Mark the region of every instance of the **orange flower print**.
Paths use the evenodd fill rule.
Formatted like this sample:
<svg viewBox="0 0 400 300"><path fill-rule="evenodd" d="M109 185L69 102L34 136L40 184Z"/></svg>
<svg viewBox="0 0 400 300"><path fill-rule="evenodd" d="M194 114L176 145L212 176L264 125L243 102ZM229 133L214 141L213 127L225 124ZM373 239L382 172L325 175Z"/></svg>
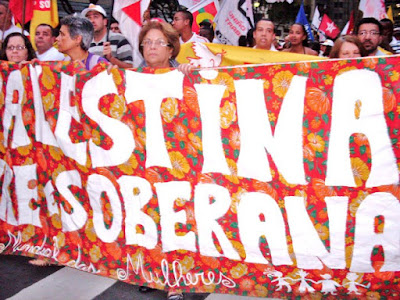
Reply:
<svg viewBox="0 0 400 300"><path fill-rule="evenodd" d="M88 219L88 220L85 227L85 232L86 236L91 242L95 242L97 240L97 236L95 231L92 219Z"/></svg>
<svg viewBox="0 0 400 300"><path fill-rule="evenodd" d="M397 82L399 80L400 76L399 72L395 71L394 69L393 71L389 72L389 77L392 82Z"/></svg>
<svg viewBox="0 0 400 300"><path fill-rule="evenodd" d="M283 99L285 95L290 86L291 81L294 75L289 71L283 71L276 73L273 79L272 80L273 88L273 92L279 97Z"/></svg>
<svg viewBox="0 0 400 300"><path fill-rule="evenodd" d="M109 255L110 255L116 260L121 259L122 251L120 245L115 242L111 243L106 243L106 249Z"/></svg>
<svg viewBox="0 0 400 300"><path fill-rule="evenodd" d="M383 96L384 108L384 112L387 113L391 112L396 106L396 98L394 94L392 89L389 89L385 87L383 87Z"/></svg>
<svg viewBox="0 0 400 300"><path fill-rule="evenodd" d="M357 186L361 186L363 183L363 181L365 181L368 179L369 175L369 170L368 166L358 157L354 157L356 158L351 158L351 164L355 182Z"/></svg>
<svg viewBox="0 0 400 300"><path fill-rule="evenodd" d="M35 227L33 225L29 224L23 229L22 234L22 241L25 242L29 241L35 234Z"/></svg>
<svg viewBox="0 0 400 300"><path fill-rule="evenodd" d="M116 95L110 105L110 110L109 112L111 117L118 120L122 120L121 119L125 113L127 108L126 107L126 102L124 98L117 96Z"/></svg>
<svg viewBox="0 0 400 300"><path fill-rule="evenodd" d="M185 174L189 172L190 168L189 164L184 156L179 152L174 151L169 153L170 158L172 166L172 168L169 172L174 176L180 179L184 178Z"/></svg>
<svg viewBox="0 0 400 300"><path fill-rule="evenodd" d="M240 147L240 131L237 129L233 129L230 131L229 138L229 143L231 147L235 150L238 150Z"/></svg>
<svg viewBox="0 0 400 300"><path fill-rule="evenodd" d="M132 175L134 172L134 171L138 166L138 162L135 155L133 153L128 160L124 163L118 166L119 169L123 172L128 175Z"/></svg>
<svg viewBox="0 0 400 300"><path fill-rule="evenodd" d="M316 129L320 127L321 125L321 119L317 118L319 119L314 118L311 122L311 128Z"/></svg>
<svg viewBox="0 0 400 300"><path fill-rule="evenodd" d="M188 132L187 127L185 126L181 123L176 123L174 126L174 133L176 138L180 141L186 141Z"/></svg>
<svg viewBox="0 0 400 300"><path fill-rule="evenodd" d="M42 67L41 84L48 90L54 89L53 88L56 83L56 81L54 75L55 73L51 70L49 66L44 66Z"/></svg>
<svg viewBox="0 0 400 300"><path fill-rule="evenodd" d="M326 186L324 180L322 179L317 178L313 178L311 182L312 186L313 189L318 198L323 199L328 196L336 196L336 193L332 187L330 187Z"/></svg>
<svg viewBox="0 0 400 300"><path fill-rule="evenodd" d="M91 262L96 263L99 261L102 256L101 250L99 246L95 245L90 249L89 253L91 260Z"/></svg>
<svg viewBox="0 0 400 300"><path fill-rule="evenodd" d="M225 175L225 179L226 178L233 183L238 184L239 182L239 180L237 176L237 166L235 161L231 159L227 158L226 160L228 164L228 168L229 168L231 174L229 175Z"/></svg>
<svg viewBox="0 0 400 300"><path fill-rule="evenodd" d="M318 234L322 241L323 240L327 240L329 237L329 232L328 228L324 225L320 223L317 223L315 226L315 228Z"/></svg>
<svg viewBox="0 0 400 300"><path fill-rule="evenodd" d="M53 109L55 100L55 95L53 93L49 93L45 95L42 98L43 107L45 111L46 112L52 109Z"/></svg>
<svg viewBox="0 0 400 300"><path fill-rule="evenodd" d="M298 69L299 71L304 73L308 73L311 67L311 64L309 62L305 62L303 63L299 63L298 65Z"/></svg>
<svg viewBox="0 0 400 300"><path fill-rule="evenodd" d="M309 108L314 111L321 115L325 114L330 108L330 101L325 91L322 90L316 87L311 87L306 90L306 103Z"/></svg>
<svg viewBox="0 0 400 300"><path fill-rule="evenodd" d="M162 115L165 122L170 123L172 122L174 118L178 115L179 112L178 107L178 100L174 98L168 98L162 103L161 108L161 115Z"/></svg>
<svg viewBox="0 0 400 300"><path fill-rule="evenodd" d="M183 260L180 261L180 263L182 268L183 274L185 274L189 272L189 271L195 267L194 260L195 259L191 256L185 256Z"/></svg>
<svg viewBox="0 0 400 300"><path fill-rule="evenodd" d="M235 91L234 82L232 77L227 73L219 72L217 77L215 79L211 80L211 83L215 85L221 85L226 86L226 88L224 92L223 98L229 97L229 93L231 93Z"/></svg>
<svg viewBox="0 0 400 300"><path fill-rule="evenodd" d="M219 260L213 257L207 256L200 256L201 261L206 265L213 269L217 269L220 268L220 264Z"/></svg>
<svg viewBox="0 0 400 300"><path fill-rule="evenodd" d="M189 133L188 137L191 143L191 144L196 150L201 151L202 149L202 141L199 136L196 135L192 133Z"/></svg>
<svg viewBox="0 0 400 300"><path fill-rule="evenodd" d="M354 142L359 146L365 146L369 144L369 142L367 136L361 133L357 133L355 134L354 135Z"/></svg>
<svg viewBox="0 0 400 300"><path fill-rule="evenodd" d="M255 281L249 278L248 278L241 280L239 285L241 290L250 292L251 291L253 290L255 283Z"/></svg>
<svg viewBox="0 0 400 300"><path fill-rule="evenodd" d="M196 115L199 115L200 113L199 107L197 99L198 98L197 93L197 92L194 87L189 87L185 86L183 92L185 103Z"/></svg>
<svg viewBox="0 0 400 300"><path fill-rule="evenodd" d="M220 110L221 116L221 127L225 129L227 129L232 123L236 121L236 108L235 104L228 101L225 101L224 105L223 106Z"/></svg>
<svg viewBox="0 0 400 300"><path fill-rule="evenodd" d="M321 136L311 133L307 136L307 140L309 141L309 145L311 146L313 150L320 152L323 152L325 148L325 143Z"/></svg>
<svg viewBox="0 0 400 300"><path fill-rule="evenodd" d="M248 273L248 268L246 264L239 263L230 270L230 273L233 278L237 279L242 277Z"/></svg>
<svg viewBox="0 0 400 300"><path fill-rule="evenodd" d="M367 59L363 59L364 65L366 68L375 69L377 64L378 64L378 58L365 58Z"/></svg>

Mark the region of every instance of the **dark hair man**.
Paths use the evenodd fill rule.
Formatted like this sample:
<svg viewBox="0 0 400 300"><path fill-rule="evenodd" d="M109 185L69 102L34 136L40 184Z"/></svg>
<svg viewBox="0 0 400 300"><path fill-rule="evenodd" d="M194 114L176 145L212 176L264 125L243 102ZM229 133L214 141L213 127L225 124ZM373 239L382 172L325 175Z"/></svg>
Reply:
<svg viewBox="0 0 400 300"><path fill-rule="evenodd" d="M255 29L253 33L253 36L255 44L253 48L257 49L261 49L273 51L277 51L277 50L274 45L275 37L275 27L272 21L271 21L267 19L260 19L256 24Z"/></svg>
<svg viewBox="0 0 400 300"><path fill-rule="evenodd" d="M37 49L36 54L37 58L41 61L61 61L65 59L65 56L61 53L53 46L55 42L56 38L55 32L53 27L48 24L42 23L36 27L35 36L35 44Z"/></svg>
<svg viewBox="0 0 400 300"><path fill-rule="evenodd" d="M129 68L133 67L132 60L132 55L133 51L131 46L124 36L120 34L109 32L109 42L107 39L107 15L104 9L99 5L90 4L88 8L84 9L81 14L91 22L94 28L94 36L89 48L89 52L104 57L114 65L116 65L121 68Z"/></svg>
<svg viewBox="0 0 400 300"><path fill-rule="evenodd" d="M367 17L360 20L357 24L355 29L355 33L363 45L367 52L369 56L377 56L388 55L378 48L379 45L382 41L382 26L377 19L371 17Z"/></svg>
<svg viewBox="0 0 400 300"><path fill-rule="evenodd" d="M178 32L180 36L180 42L181 44L185 43L196 42L208 43L209 41L205 38L201 36L198 35L192 31L193 17L192 13L186 10L180 10L175 13L173 20L172 25Z"/></svg>

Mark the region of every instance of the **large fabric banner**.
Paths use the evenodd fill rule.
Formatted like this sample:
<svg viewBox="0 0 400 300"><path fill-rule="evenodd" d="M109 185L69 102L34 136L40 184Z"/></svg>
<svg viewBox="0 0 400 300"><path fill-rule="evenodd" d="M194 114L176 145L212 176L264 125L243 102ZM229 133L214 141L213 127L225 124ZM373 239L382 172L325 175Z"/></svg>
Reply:
<svg viewBox="0 0 400 300"><path fill-rule="evenodd" d="M264 297L327 297L342 299L398 299L400 287L400 198L399 177L400 155L399 127L400 99L400 57L384 57L265 65L196 71L187 77L176 70L114 70L109 75L102 64L88 72L71 63L44 63L22 66L1 62L0 127L0 253L48 258L55 263L134 284L163 289L178 288L186 292L228 293Z"/></svg>

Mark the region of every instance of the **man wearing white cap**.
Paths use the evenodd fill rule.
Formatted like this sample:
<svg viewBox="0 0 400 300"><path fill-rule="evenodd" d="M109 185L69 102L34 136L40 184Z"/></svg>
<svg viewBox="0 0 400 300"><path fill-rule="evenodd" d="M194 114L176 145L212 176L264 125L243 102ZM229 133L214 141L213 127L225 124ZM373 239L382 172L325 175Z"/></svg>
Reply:
<svg viewBox="0 0 400 300"><path fill-rule="evenodd" d="M99 5L90 4L88 8L84 9L81 14L85 17L90 20L94 28L94 37L88 51L94 54L105 57L108 60L114 65L116 65L121 68L133 68L132 59L132 47L123 35L117 33L109 32L108 41L107 38L107 12Z"/></svg>
<svg viewBox="0 0 400 300"><path fill-rule="evenodd" d="M334 44L333 40L327 39L322 43L321 44L319 56L325 57L329 57L330 52Z"/></svg>

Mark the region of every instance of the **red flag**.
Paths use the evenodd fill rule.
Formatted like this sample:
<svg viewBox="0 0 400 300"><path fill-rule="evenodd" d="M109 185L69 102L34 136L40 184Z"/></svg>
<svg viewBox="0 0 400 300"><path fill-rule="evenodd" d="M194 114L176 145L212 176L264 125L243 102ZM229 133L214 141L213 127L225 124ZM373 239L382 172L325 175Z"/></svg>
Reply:
<svg viewBox="0 0 400 300"><path fill-rule="evenodd" d="M9 8L11 11L13 15L16 22L17 23L22 24L23 20L23 13L24 15L23 8L23 0L10 0L9 3ZM25 17L24 21L25 23L29 22L32 18L33 12L33 4L34 0L26 0L25 9Z"/></svg>
<svg viewBox="0 0 400 300"><path fill-rule="evenodd" d="M115 0L113 8L113 15L115 19L119 22L119 26L123 34L127 39L131 45L133 49L133 55L134 67L138 67L142 60L143 59L139 51L138 38L141 28L143 21L143 16L144 12L149 8L150 0Z"/></svg>
<svg viewBox="0 0 400 300"><path fill-rule="evenodd" d="M341 33L341 35L349 35L353 34L354 26L354 12L352 11L350 15L350 19L349 20L346 24Z"/></svg>
<svg viewBox="0 0 400 300"><path fill-rule="evenodd" d="M323 32L325 35L326 36L332 39L334 39L339 35L340 31L336 24L325 14L324 15L322 19L319 28L319 30Z"/></svg>
<svg viewBox="0 0 400 300"><path fill-rule="evenodd" d="M198 4L188 9L193 15L194 20L192 28L193 31L197 33L199 32L199 25L203 20L207 20L212 24L215 17L219 9L219 2L215 0L205 0L207 1L202 1Z"/></svg>

